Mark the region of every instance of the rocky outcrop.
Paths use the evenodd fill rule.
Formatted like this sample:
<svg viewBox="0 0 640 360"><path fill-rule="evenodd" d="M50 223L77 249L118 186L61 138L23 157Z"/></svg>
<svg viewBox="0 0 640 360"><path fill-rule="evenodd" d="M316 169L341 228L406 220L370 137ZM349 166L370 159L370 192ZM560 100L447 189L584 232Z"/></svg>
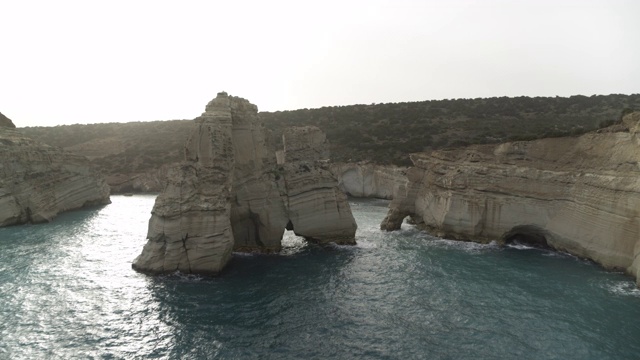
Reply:
<svg viewBox="0 0 640 360"><path fill-rule="evenodd" d="M126 174L120 173L107 176L106 180L111 189L111 194L144 193L159 193L166 187L168 172L170 168L175 166L175 164L165 164L156 169L152 169L142 173Z"/></svg>
<svg viewBox="0 0 640 360"><path fill-rule="evenodd" d="M552 138L525 142L514 142L497 145L473 146L461 149L418 154L412 156L414 167L408 171L409 184L398 191L380 228L387 230L397 229L407 215L424 228L439 236L485 242L494 240L504 243L516 240L532 242L593 260L607 268L625 270L640 279L640 135L638 131L640 113L633 113L624 117L625 131L590 133L577 137Z"/></svg>
<svg viewBox="0 0 640 360"><path fill-rule="evenodd" d="M406 186L408 182L406 175L407 168L390 165L378 165L370 163L337 163L330 166L331 171L338 180L340 189L349 196L386 199L391 199L401 186Z"/></svg>
<svg viewBox="0 0 640 360"><path fill-rule="evenodd" d="M267 150L265 131L257 116L257 107L244 99L221 93L207 105L204 113L196 119L192 132L185 146L185 160L168 171L166 186L156 200L149 223L148 240L141 253L133 262L133 268L144 272L159 273L178 271L189 273L219 273L229 261L232 251L278 251L285 228L292 229L298 235L317 242L354 243L356 226L345 197L338 189L336 181L328 170L324 169L317 153L324 153L317 129L296 129L285 135L284 163L277 165L274 153Z"/></svg>
<svg viewBox="0 0 640 360"><path fill-rule="evenodd" d="M279 180L280 188L282 188L289 220L287 228L304 237L315 242L322 243L333 242L345 244L355 244L354 236L357 227L349 206L346 195L338 188L336 179L329 168L327 144L326 135L318 128L313 126L286 128L283 134L284 152L284 163L278 169L283 175Z"/></svg>
<svg viewBox="0 0 640 360"><path fill-rule="evenodd" d="M0 127L13 128L15 128L16 127L10 119L5 116L1 113L0 114Z"/></svg>
<svg viewBox="0 0 640 360"><path fill-rule="evenodd" d="M60 149L37 142L24 136L12 126L0 126L0 198L0 226L28 223L38 223L52 220L58 213L91 205L109 204L109 188L104 179L91 168L86 158L65 152ZM1 117L0 122L7 124Z"/></svg>

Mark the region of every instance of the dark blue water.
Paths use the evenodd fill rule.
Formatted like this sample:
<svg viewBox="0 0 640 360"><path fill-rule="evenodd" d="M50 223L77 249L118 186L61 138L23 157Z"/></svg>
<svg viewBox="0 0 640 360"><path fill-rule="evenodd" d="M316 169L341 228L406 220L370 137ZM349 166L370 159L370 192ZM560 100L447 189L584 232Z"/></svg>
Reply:
<svg viewBox="0 0 640 360"><path fill-rule="evenodd" d="M289 233L283 255L236 255L227 272L216 278L180 275L150 277L131 271L131 262L142 248L153 197L149 196L112 197L113 203L103 208L64 214L50 224L0 228L0 359L140 358L313 359L640 359L640 294L631 279L621 274L607 272L592 264L570 256L521 247L506 248L436 239L407 227L396 233L382 233L377 228L386 211L386 202L374 201L351 202L359 227L356 247L337 246L326 248L309 245Z"/></svg>

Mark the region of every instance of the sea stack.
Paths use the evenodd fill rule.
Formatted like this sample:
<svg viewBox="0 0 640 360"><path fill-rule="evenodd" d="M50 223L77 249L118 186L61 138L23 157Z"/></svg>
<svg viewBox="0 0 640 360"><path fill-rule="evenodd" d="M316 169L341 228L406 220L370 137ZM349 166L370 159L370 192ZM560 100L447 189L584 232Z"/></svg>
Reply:
<svg viewBox="0 0 640 360"><path fill-rule="evenodd" d="M284 162L279 166L278 170L282 175L279 183L284 187L285 203L289 220L287 228L312 241L319 243L335 242L342 244L355 244L354 236L357 227L351 212L345 193L340 189L336 178L329 168L328 149L326 135L318 128L314 126L286 128L283 134L284 152Z"/></svg>
<svg viewBox="0 0 640 360"><path fill-rule="evenodd" d="M4 226L28 223L38 223L51 221L58 213L83 207L110 203L109 196L109 188L104 178L92 168L86 158L66 152L61 149L37 142L21 134L10 119L0 113L0 186L0 226Z"/></svg>
<svg viewBox="0 0 640 360"><path fill-rule="evenodd" d="M204 113L194 120L193 130L185 146L185 158L183 162L169 170L167 185L156 200L150 221L146 244L132 265L135 270L151 273L165 273L177 271L185 273L218 274L230 260L232 251L248 251L271 252L280 250L282 238L285 228L293 229L296 234L312 241L354 244L356 226L347 201L338 188L336 179L322 168L321 160L317 157L302 160L294 154L300 149L284 149L290 158L289 162L277 164L275 154L267 150L265 130L258 118L257 107L244 99L221 92L207 105ZM319 177L311 177L300 173L312 173Z"/></svg>
<svg viewBox="0 0 640 360"><path fill-rule="evenodd" d="M404 218L410 216L413 222L439 236L484 242L495 241L502 243L518 240L549 247L595 261L606 268L623 270L640 280L640 119L640 112L625 115L621 124L580 136L513 142L496 145L483 145L411 155L414 167L408 171L409 184L401 188L392 201L389 212L380 227L385 230L398 229Z"/></svg>

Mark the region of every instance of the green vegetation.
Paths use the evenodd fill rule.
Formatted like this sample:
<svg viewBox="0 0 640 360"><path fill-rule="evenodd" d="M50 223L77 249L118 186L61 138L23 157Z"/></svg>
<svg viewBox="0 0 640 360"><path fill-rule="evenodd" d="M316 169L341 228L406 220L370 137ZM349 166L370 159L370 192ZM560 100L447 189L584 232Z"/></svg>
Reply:
<svg viewBox="0 0 640 360"><path fill-rule="evenodd" d="M52 127L29 127L19 129L27 136L50 145L61 147L73 152L86 156L106 174L127 174L138 173L158 168L162 165L182 160L183 156L183 147L194 122L187 120L172 120L168 121L93 124L85 125L77 124Z"/></svg>
<svg viewBox="0 0 640 360"><path fill-rule="evenodd" d="M281 148L281 135L284 128L291 126L315 125L325 131L332 146L332 160L337 161L357 161L366 160L382 164L411 165L407 154L433 149L462 146L473 144L535 139L545 137L573 136L618 122L621 116L635 108L640 110L640 94L628 95L613 95L604 96L534 97L463 99L328 107L290 111L264 112L260 114L271 134L270 141L274 148ZM193 123L187 120L164 121L21 128L24 134L37 140L87 156L107 174L133 174L159 168L163 164L179 161L183 156L183 147Z"/></svg>
<svg viewBox="0 0 640 360"><path fill-rule="evenodd" d="M298 125L315 125L325 131L332 146L332 158L337 161L353 161L368 160L376 162L409 165L408 154L432 149L463 146L473 144L535 139L545 137L573 136L617 122L623 109L640 108L640 94L625 95L554 97L509 97L428 101L416 102L326 107L318 109L306 109L260 114L266 125L273 133L273 141L277 142L283 128Z"/></svg>

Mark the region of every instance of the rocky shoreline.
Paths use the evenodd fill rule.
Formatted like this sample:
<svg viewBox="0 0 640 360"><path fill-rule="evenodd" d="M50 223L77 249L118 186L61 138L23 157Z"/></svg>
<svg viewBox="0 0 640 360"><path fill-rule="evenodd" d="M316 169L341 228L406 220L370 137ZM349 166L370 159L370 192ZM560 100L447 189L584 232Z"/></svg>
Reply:
<svg viewBox="0 0 640 360"><path fill-rule="evenodd" d="M640 206L640 129L640 112L627 114L620 124L581 135L466 147L411 154L412 168L366 163L329 163L325 133L313 126L283 130L284 149L274 153L255 107L246 100L221 93L194 122L194 127L184 149L185 161L161 165L139 173L100 176L86 158L35 141L23 135L8 118L0 114L0 145L5 155L0 163L0 226L49 221L60 212L109 202L109 194L160 193L150 221L148 244L133 264L136 269L153 273L179 270L187 272L217 273L225 266L231 251L278 251L283 230L288 228L311 241L353 243L356 227L345 196L393 199L381 229L396 230L405 219L437 236L481 242L496 241L503 244L513 241L522 241L566 252L595 261L606 268L625 271L640 280L640 223L637 211ZM204 211L217 214L214 218L225 218L222 225L205 221L197 214ZM209 241L219 235L227 239L213 244Z"/></svg>
<svg viewBox="0 0 640 360"><path fill-rule="evenodd" d="M640 200L640 112L625 115L622 125L575 137L553 138L496 145L481 145L451 150L414 154L411 158L415 166L408 170L409 185L400 188L381 227L384 231L398 229L405 218L409 217L412 222L438 236L484 242L495 240L502 244L516 240L539 244L595 261L606 268L623 270L640 280L640 223L638 214Z"/></svg>
<svg viewBox="0 0 640 360"><path fill-rule="evenodd" d="M0 114L0 180L0 226L46 222L50 221L59 213L84 207L109 203L109 187L106 182L89 163L84 157L66 152L59 148L40 143L23 135L8 118Z"/></svg>

